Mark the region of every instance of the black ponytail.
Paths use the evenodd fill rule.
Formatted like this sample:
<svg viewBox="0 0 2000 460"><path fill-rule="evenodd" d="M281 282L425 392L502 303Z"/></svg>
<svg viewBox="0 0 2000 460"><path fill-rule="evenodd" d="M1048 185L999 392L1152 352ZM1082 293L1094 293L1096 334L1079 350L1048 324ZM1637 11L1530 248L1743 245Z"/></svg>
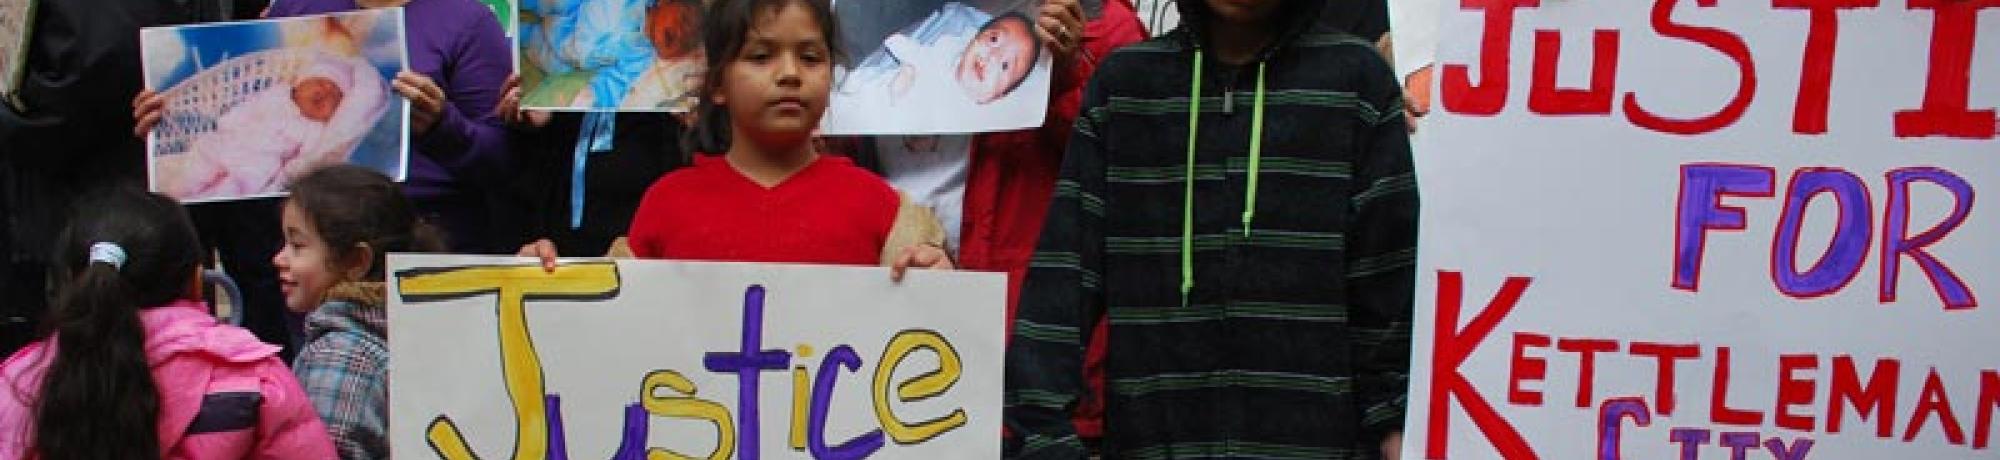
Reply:
<svg viewBox="0 0 2000 460"><path fill-rule="evenodd" d="M161 454L156 428L160 402L144 349L145 331L138 313L143 309L186 297L197 266L198 244L193 227L181 206L170 199L127 187L96 193L79 201L55 250L53 282L57 297L44 331L55 338L55 352L40 386L32 448L42 459L114 459L159 458Z"/></svg>

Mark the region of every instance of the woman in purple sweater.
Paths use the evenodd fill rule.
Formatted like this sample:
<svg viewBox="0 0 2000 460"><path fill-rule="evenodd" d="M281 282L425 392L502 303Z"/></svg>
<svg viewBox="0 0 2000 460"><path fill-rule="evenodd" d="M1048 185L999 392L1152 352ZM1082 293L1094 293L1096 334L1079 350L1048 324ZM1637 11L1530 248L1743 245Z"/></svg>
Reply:
<svg viewBox="0 0 2000 460"><path fill-rule="evenodd" d="M453 252L490 253L512 251L493 236L511 233L497 230L489 199L491 189L500 185L511 165L506 133L494 111L506 79L513 72L510 44L493 13L476 0L275 0L266 14L272 18L338 12L381 7L404 7L410 69L397 77L393 88L411 101L410 132L413 152L404 189L428 221L444 229Z"/></svg>

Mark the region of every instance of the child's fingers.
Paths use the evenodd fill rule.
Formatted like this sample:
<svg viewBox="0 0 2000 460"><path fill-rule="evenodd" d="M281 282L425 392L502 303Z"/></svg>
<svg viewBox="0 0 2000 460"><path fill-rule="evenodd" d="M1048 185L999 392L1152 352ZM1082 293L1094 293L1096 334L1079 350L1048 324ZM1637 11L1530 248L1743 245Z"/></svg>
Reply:
<svg viewBox="0 0 2000 460"><path fill-rule="evenodd" d="M951 270L955 269L954 265L949 256L940 248L933 246L924 246L923 250L926 260L922 267L934 270Z"/></svg>
<svg viewBox="0 0 2000 460"><path fill-rule="evenodd" d="M541 239L522 247L517 256L537 258L546 272L553 272L557 267L557 252L552 241L545 239Z"/></svg>
<svg viewBox="0 0 2000 460"><path fill-rule="evenodd" d="M900 251L899 255L894 259L894 263L891 266L891 276L892 282L900 283L904 278L905 273L915 260L916 256L915 247L906 247Z"/></svg>

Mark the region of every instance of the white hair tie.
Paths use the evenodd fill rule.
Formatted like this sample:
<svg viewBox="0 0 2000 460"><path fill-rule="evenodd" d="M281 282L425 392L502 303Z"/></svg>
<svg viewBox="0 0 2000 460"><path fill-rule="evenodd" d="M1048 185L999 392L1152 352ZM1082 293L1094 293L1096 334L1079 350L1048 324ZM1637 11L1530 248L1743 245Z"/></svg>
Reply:
<svg viewBox="0 0 2000 460"><path fill-rule="evenodd" d="M91 245L89 253L89 260L93 263L101 262L112 265L115 270L122 270L127 260L127 255L123 248L116 243L104 242L98 242Z"/></svg>

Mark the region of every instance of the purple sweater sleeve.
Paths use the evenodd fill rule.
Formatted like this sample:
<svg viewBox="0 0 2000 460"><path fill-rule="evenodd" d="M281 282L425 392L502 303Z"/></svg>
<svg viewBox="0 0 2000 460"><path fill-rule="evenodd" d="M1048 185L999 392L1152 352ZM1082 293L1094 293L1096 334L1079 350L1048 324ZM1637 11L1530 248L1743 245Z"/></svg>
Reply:
<svg viewBox="0 0 2000 460"><path fill-rule="evenodd" d="M450 46L442 81L436 81L444 89L449 103L445 105L438 121L428 132L414 139L417 150L442 166L452 177L488 183L508 168L507 134L494 112L505 81L513 71L509 43L495 18L489 14L481 14L476 21L465 22L466 30L461 31Z"/></svg>

